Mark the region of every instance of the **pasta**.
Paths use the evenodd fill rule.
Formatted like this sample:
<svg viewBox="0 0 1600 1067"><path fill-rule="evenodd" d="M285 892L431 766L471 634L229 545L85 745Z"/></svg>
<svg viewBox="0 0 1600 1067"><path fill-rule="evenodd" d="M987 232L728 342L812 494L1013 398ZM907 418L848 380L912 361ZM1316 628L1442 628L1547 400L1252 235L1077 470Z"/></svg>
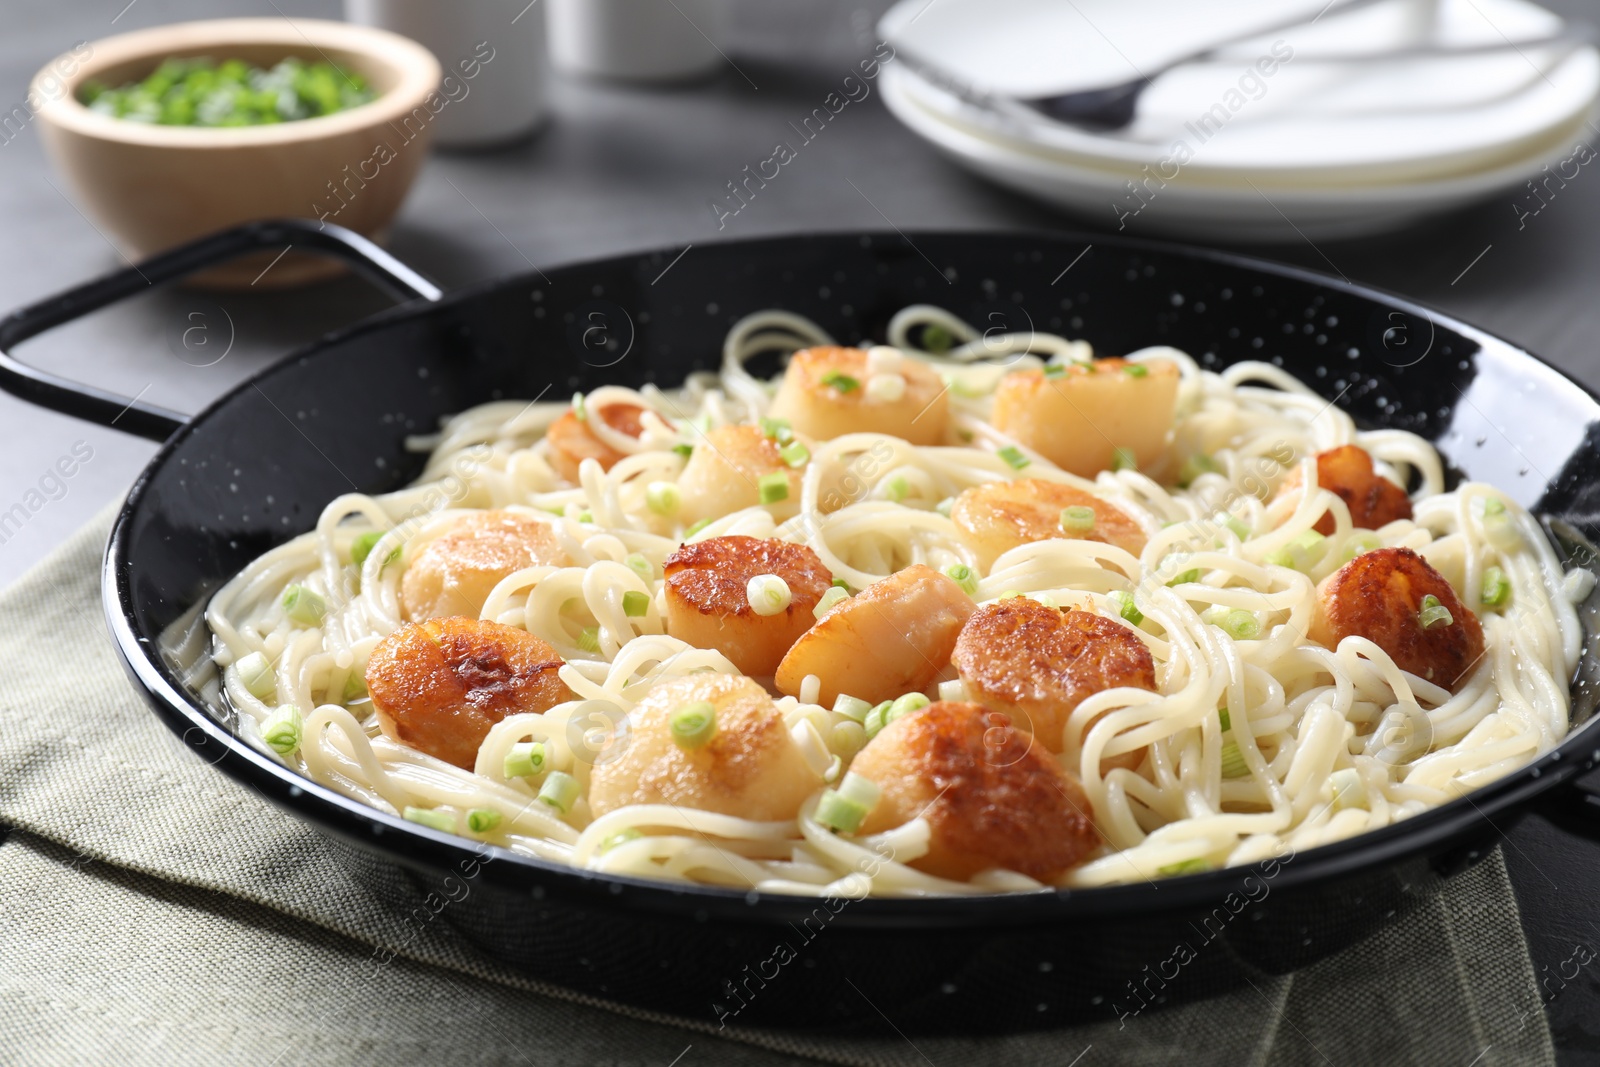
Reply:
<svg viewBox="0 0 1600 1067"><path fill-rule="evenodd" d="M1095 886L1252 862L1395 823L1522 766L1563 739L1582 632L1574 608L1594 579L1564 570L1533 517L1492 486L1466 482L1449 491L1439 454L1410 432L1358 429L1350 417L1272 364L1244 361L1212 373L1170 347L1099 361L1086 343L1037 334L984 337L940 308L913 306L893 317L886 345L841 349L814 323L778 310L747 316L727 336L720 372L695 374L678 389L602 387L569 402L494 402L461 413L412 445L429 457L417 483L387 496L344 495L328 504L314 529L265 554L214 595L205 614L226 697L253 741L323 785L372 806L545 860L611 873L787 893L916 896ZM1044 781L1062 795L1061 826L1082 815L1082 848L1047 863L988 864L961 852L948 802L850 774L849 766L900 767L916 762L916 728L966 729L959 707L1004 705L1010 725L973 780L1020 797ZM456 679L515 648L566 686L553 703L534 707L519 679L391 712L385 672L405 652L396 643L448 593L481 621L455 644L433 636ZM982 650L951 655L955 643L980 640L978 621L1073 653L1060 692L1002 694ZM761 773L748 786L706 779L668 800L649 775L692 776L708 728L753 739L778 716L783 730L743 755ZM465 699L488 716L469 767L430 755L396 717L456 714ZM1335 574L1430 592L1408 608L1351 602L1375 615L1349 623L1328 598ZM751 375L752 356L798 351L781 385ZM773 559L730 593L727 558ZM713 611L728 636L685 640L697 612ZM876 616L912 641L925 666L875 635ZM1381 636L1402 623L1423 633L1420 651ZM1046 514L1050 530L1028 532L1022 514ZM999 737L974 726L973 747Z"/></svg>

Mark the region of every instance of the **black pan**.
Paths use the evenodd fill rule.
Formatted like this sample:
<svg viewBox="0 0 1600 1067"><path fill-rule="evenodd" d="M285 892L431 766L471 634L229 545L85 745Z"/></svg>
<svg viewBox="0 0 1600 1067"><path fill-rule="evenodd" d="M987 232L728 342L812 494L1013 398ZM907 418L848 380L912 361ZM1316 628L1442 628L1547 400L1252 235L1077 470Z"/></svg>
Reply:
<svg viewBox="0 0 1600 1067"><path fill-rule="evenodd" d="M403 437L434 428L442 416L484 401L586 390L606 382L675 384L692 370L715 367L728 325L752 310L779 306L813 318L840 339L881 338L889 315L907 303L931 301L984 328L1045 330L1084 337L1105 353L1171 343L1213 367L1249 357L1274 360L1370 425L1402 426L1434 441L1458 475L1491 481L1540 514L1561 550L1589 565L1600 509L1593 473L1600 464L1600 403L1524 350L1436 311L1306 271L1202 250L1129 240L1015 233L848 234L765 239L623 256L478 285L446 295L369 243L335 228L280 221L219 234L16 313L0 323L0 387L42 405L165 443L130 492L106 550L103 589L108 624L135 684L171 729L224 772L343 843L340 853L398 907L437 889L441 916L493 957L572 989L702 1019L766 1026L881 1027L880 1010L904 1030L1005 1030L1124 1015L1306 965L1397 919L1451 875L1478 859L1522 809L1600 762L1591 653L1574 684L1574 733L1537 762L1462 799L1377 832L1259 866L1093 890L960 899L829 902L596 876L487 848L374 811L312 783L237 738L196 645L174 641L168 630L255 556L312 527L325 502L346 490L393 491L421 471ZM18 342L122 297L245 252L291 243L342 258L408 302L294 354L190 418L48 377L2 354Z"/></svg>

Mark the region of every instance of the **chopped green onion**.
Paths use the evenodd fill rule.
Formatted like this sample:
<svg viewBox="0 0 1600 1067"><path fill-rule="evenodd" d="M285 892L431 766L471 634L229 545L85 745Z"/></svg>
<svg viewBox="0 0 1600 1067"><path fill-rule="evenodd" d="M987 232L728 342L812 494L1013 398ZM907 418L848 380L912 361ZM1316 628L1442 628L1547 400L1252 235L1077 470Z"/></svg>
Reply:
<svg viewBox="0 0 1600 1067"><path fill-rule="evenodd" d="M635 828L627 828L608 836L602 840L598 847L599 853L604 853L627 842L641 838L643 834Z"/></svg>
<svg viewBox="0 0 1600 1067"><path fill-rule="evenodd" d="M1127 591L1118 590L1110 593L1108 599L1118 606L1118 611L1121 618L1135 626L1141 625L1144 620L1144 615L1136 605L1133 594Z"/></svg>
<svg viewBox="0 0 1600 1067"><path fill-rule="evenodd" d="M364 679L360 673L352 671L346 678L342 693L342 701L347 705L368 695L368 690Z"/></svg>
<svg viewBox="0 0 1600 1067"><path fill-rule="evenodd" d="M1503 607L1510 599L1511 587L1508 576L1501 567L1491 566L1484 570L1481 601L1486 607Z"/></svg>
<svg viewBox="0 0 1600 1067"><path fill-rule="evenodd" d="M1008 589L1001 592L996 599L1002 601L1010 599L1022 597L1023 595L1021 591L1016 589Z"/></svg>
<svg viewBox="0 0 1600 1067"><path fill-rule="evenodd" d="M935 511L942 516L946 518L950 518L955 501L953 497L947 497L937 503L935 507Z"/></svg>
<svg viewBox="0 0 1600 1067"><path fill-rule="evenodd" d="M541 741L513 743L504 758L503 769L506 778L531 777L542 773L546 768L547 755L545 746Z"/></svg>
<svg viewBox="0 0 1600 1067"><path fill-rule="evenodd" d="M978 580L970 568L964 564L955 564L944 568L943 573L954 582L969 596L975 596L978 586Z"/></svg>
<svg viewBox="0 0 1600 1067"><path fill-rule="evenodd" d="M790 441L779 449L780 457L786 465L792 468L802 467L811 459L811 454L806 445L799 441Z"/></svg>
<svg viewBox="0 0 1600 1067"><path fill-rule="evenodd" d="M686 459L692 455L694 445L686 443L680 443L672 446L672 451L676 454Z"/></svg>
<svg viewBox="0 0 1600 1067"><path fill-rule="evenodd" d="M645 581L650 582L654 577L654 567L645 556L639 553L633 553L626 557L625 564Z"/></svg>
<svg viewBox="0 0 1600 1067"><path fill-rule="evenodd" d="M577 646L580 650L591 653L598 653L600 649L598 627L585 627L581 631L577 640Z"/></svg>
<svg viewBox="0 0 1600 1067"><path fill-rule="evenodd" d="M1067 367L1063 364L1056 364L1052 363L1043 367L1043 376L1048 379L1054 379L1064 377L1067 373Z"/></svg>
<svg viewBox="0 0 1600 1067"><path fill-rule="evenodd" d="M1031 464L1031 460L1016 446L1006 446L998 450L998 456L1009 466L1015 470L1022 470Z"/></svg>
<svg viewBox="0 0 1600 1067"><path fill-rule="evenodd" d="M831 387L841 393L848 393L860 387L860 382L855 378L836 370L830 370L820 380L823 385Z"/></svg>
<svg viewBox="0 0 1600 1067"><path fill-rule="evenodd" d="M1176 575L1165 584L1169 587L1174 587L1178 585L1197 582L1200 580L1202 572L1199 568L1190 568Z"/></svg>
<svg viewBox="0 0 1600 1067"><path fill-rule="evenodd" d="M1381 547L1381 542L1375 534L1365 531L1355 531L1346 541L1341 555L1344 562L1348 562L1360 555L1374 550Z"/></svg>
<svg viewBox="0 0 1600 1067"><path fill-rule="evenodd" d="M1093 531L1096 521L1096 512L1091 506L1075 505L1062 509L1059 518L1060 525L1063 530L1070 533L1075 532L1079 533Z"/></svg>
<svg viewBox="0 0 1600 1067"><path fill-rule="evenodd" d="M748 580L746 588L746 599L752 610L758 615L764 617L774 616L787 610L792 602L792 592L786 581L780 576L773 574L763 574L754 576Z"/></svg>
<svg viewBox="0 0 1600 1067"><path fill-rule="evenodd" d="M1268 554L1265 558L1266 563L1306 572L1314 567L1322 558L1326 551L1326 538L1321 534L1313 530L1307 530L1297 536L1284 546Z"/></svg>
<svg viewBox="0 0 1600 1067"><path fill-rule="evenodd" d="M790 424L787 420L763 416L759 421L760 428L764 436L781 444L790 442L793 437L793 432Z"/></svg>
<svg viewBox="0 0 1600 1067"><path fill-rule="evenodd" d="M813 612L814 617L819 619L841 601L849 599L849 594L843 589L831 586L822 596L814 607Z"/></svg>
<svg viewBox="0 0 1600 1067"><path fill-rule="evenodd" d="M1328 779L1332 792L1332 804L1335 810L1344 810L1350 808L1365 808L1368 804L1368 796L1364 779L1357 768L1345 768L1330 774Z"/></svg>
<svg viewBox="0 0 1600 1067"><path fill-rule="evenodd" d="M1259 637L1261 628L1260 620L1253 612L1243 609L1229 609L1221 605L1216 605L1202 614L1206 621L1223 629L1228 635L1236 640L1252 640Z"/></svg>
<svg viewBox="0 0 1600 1067"><path fill-rule="evenodd" d="M1242 542L1250 537L1251 531L1241 520L1229 513L1219 511L1214 520L1229 529Z"/></svg>
<svg viewBox="0 0 1600 1067"><path fill-rule="evenodd" d="M773 504L789 498L789 476L782 472L772 472L759 477L758 482L759 502L764 505Z"/></svg>
<svg viewBox="0 0 1600 1067"><path fill-rule="evenodd" d="M564 772L554 771L547 777L538 794L538 799L563 814L567 814L580 795L581 787L576 778Z"/></svg>
<svg viewBox="0 0 1600 1067"><path fill-rule="evenodd" d="M686 540L694 536L709 526L712 521L711 517L697 521L685 530L684 536Z"/></svg>
<svg viewBox="0 0 1600 1067"><path fill-rule="evenodd" d="M323 598L311 589L299 584L292 584L284 592L281 602L286 615L291 620L306 626L315 626L320 624L326 612L326 604Z"/></svg>
<svg viewBox="0 0 1600 1067"><path fill-rule="evenodd" d="M1454 620L1451 612L1442 603L1438 597L1432 594L1427 594L1422 599L1419 614L1419 622L1423 629L1431 629L1437 626L1447 626L1452 624Z"/></svg>
<svg viewBox="0 0 1600 1067"><path fill-rule="evenodd" d="M696 701L679 706L669 717L669 729L675 743L686 749L697 749L706 744L717 730L715 707L708 701Z"/></svg>
<svg viewBox="0 0 1600 1067"><path fill-rule="evenodd" d="M815 817L818 823L837 832L851 834L858 830L870 811L865 805L845 797L832 788L824 790L816 808Z"/></svg>
<svg viewBox="0 0 1600 1067"><path fill-rule="evenodd" d="M872 708L863 721L864 729L869 740L875 737L886 725L885 716L892 705L892 701L885 701Z"/></svg>
<svg viewBox="0 0 1600 1067"><path fill-rule="evenodd" d="M455 816L445 810L406 806L403 811L403 817L408 821L445 833L457 833L457 825Z"/></svg>
<svg viewBox="0 0 1600 1067"><path fill-rule="evenodd" d="M1219 718L1222 732L1228 732L1231 728L1231 717L1228 707L1224 706L1219 709Z"/></svg>
<svg viewBox="0 0 1600 1067"><path fill-rule="evenodd" d="M1177 484L1181 488L1186 488L1199 476L1206 473L1223 473L1223 468L1213 457L1204 453L1196 453L1186 458L1179 467Z"/></svg>
<svg viewBox="0 0 1600 1067"><path fill-rule="evenodd" d="M588 418L588 414L584 394L580 392L575 392L572 397L571 406L576 418L581 422L586 422Z"/></svg>
<svg viewBox="0 0 1600 1067"><path fill-rule="evenodd" d="M235 665L241 682L250 693L259 699L265 700L274 690L275 684L271 663L262 652L252 652L239 659Z"/></svg>
<svg viewBox="0 0 1600 1067"><path fill-rule="evenodd" d="M622 605L625 616L632 618L638 618L647 615L650 603L650 598L646 593L635 591L628 591L623 594Z"/></svg>
<svg viewBox="0 0 1600 1067"><path fill-rule="evenodd" d="M850 588L847 582L842 579L836 577L831 579L830 583L831 587L844 590L848 593Z"/></svg>
<svg viewBox="0 0 1600 1067"><path fill-rule="evenodd" d="M936 324L931 324L924 327L921 334L921 345L925 351L935 354L942 354L949 351L954 344L955 339L945 328Z"/></svg>
<svg viewBox="0 0 1600 1067"><path fill-rule="evenodd" d="M1111 463L1111 471L1137 470L1138 466L1136 453L1131 448L1123 447L1113 448Z"/></svg>
<svg viewBox="0 0 1600 1067"><path fill-rule="evenodd" d="M1483 515L1483 526L1486 538L1496 547L1504 551L1509 551L1519 546L1521 541L1521 534L1511 515L1507 511L1503 501L1492 497L1485 500Z"/></svg>
<svg viewBox="0 0 1600 1067"><path fill-rule="evenodd" d="M269 714L261 724L260 731L262 739L268 746L281 755L287 756L295 752L301 746L303 719L298 709L291 705L282 705Z"/></svg>
<svg viewBox="0 0 1600 1067"><path fill-rule="evenodd" d="M853 772L847 772L837 787L825 791L818 805L816 816L818 822L838 832L854 833L880 799L882 793L876 783Z"/></svg>
<svg viewBox="0 0 1600 1067"><path fill-rule="evenodd" d="M1138 378L1142 378L1148 376L1150 370L1146 366L1136 363L1127 364L1123 367L1124 373L1131 377Z"/></svg>
<svg viewBox="0 0 1600 1067"><path fill-rule="evenodd" d="M1030 598L1043 605L1050 608L1059 608L1059 604L1054 597L1049 594L1041 592L1029 594Z"/></svg>
<svg viewBox="0 0 1600 1067"><path fill-rule="evenodd" d="M836 700L833 707L833 711L859 723L864 721L873 706L864 700L842 693Z"/></svg>
<svg viewBox="0 0 1600 1067"><path fill-rule="evenodd" d="M929 706L931 702L927 696L920 692L906 693L893 701L884 715L885 724L893 722L907 714L925 707Z"/></svg>
<svg viewBox="0 0 1600 1067"><path fill-rule="evenodd" d="M891 502L900 503L909 492L909 484L903 476L896 476L884 482L884 497Z"/></svg>
<svg viewBox="0 0 1600 1067"><path fill-rule="evenodd" d="M1206 858L1193 858L1162 866L1157 869L1158 876L1174 876L1205 872L1213 869L1211 864Z"/></svg>
<svg viewBox="0 0 1600 1067"><path fill-rule="evenodd" d="M466 814L467 827L474 833L488 833L499 825L503 817L500 811L489 808L474 808L468 810Z"/></svg>
<svg viewBox="0 0 1600 1067"><path fill-rule="evenodd" d="M682 504L682 494L677 484L665 481L651 481L646 488L646 503L651 511L659 515L668 516L676 513Z"/></svg>
<svg viewBox="0 0 1600 1067"><path fill-rule="evenodd" d="M576 517L577 522L588 524L593 522L593 516L591 511L587 510L581 510Z"/></svg>
<svg viewBox="0 0 1600 1067"><path fill-rule="evenodd" d="M1236 779L1248 776L1250 772L1248 766L1236 741L1230 738L1224 743L1221 753L1221 770L1223 779Z"/></svg>
<svg viewBox="0 0 1600 1067"><path fill-rule="evenodd" d="M384 535L385 531L369 531L358 536L351 545L351 562L359 567L364 563L377 543Z"/></svg>

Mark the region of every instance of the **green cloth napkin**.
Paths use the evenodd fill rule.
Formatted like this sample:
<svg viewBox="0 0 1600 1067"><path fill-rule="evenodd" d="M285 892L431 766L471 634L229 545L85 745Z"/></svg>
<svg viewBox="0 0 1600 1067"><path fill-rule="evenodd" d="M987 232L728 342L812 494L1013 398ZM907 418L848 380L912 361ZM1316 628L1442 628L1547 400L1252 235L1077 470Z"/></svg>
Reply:
<svg viewBox="0 0 1600 1067"><path fill-rule="evenodd" d="M481 955L440 921L417 930L349 877L322 836L205 765L162 726L124 678L101 617L98 569L111 518L108 511L0 597L0 822L15 829L0 849L0 1061L19 1064L420 1063L768 1065L823 1061L851 1065L1168 1064L1179 1065L1552 1064L1554 1056L1515 901L1498 851L1405 921L1312 968L1208 1001L1067 1030L972 1039L897 1034L887 1023L880 1038L846 1039L729 1028L630 1009L528 979ZM377 949L396 954L375 972L368 964Z"/></svg>

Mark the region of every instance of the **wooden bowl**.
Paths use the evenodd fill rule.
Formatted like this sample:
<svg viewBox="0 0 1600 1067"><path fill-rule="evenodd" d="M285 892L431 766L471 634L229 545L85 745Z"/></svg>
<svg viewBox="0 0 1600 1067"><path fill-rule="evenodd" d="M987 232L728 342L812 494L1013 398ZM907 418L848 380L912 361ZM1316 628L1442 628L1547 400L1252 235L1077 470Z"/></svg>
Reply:
<svg viewBox="0 0 1600 1067"><path fill-rule="evenodd" d="M422 45L387 31L322 20L274 18L241 18L182 23L105 38L58 58L35 75L30 94L46 150L71 187L81 207L130 259L136 259L250 219L304 217L333 222L381 240L427 153L434 117L448 102L436 92L442 73L437 59ZM166 58L235 58L267 68L289 55L313 62L325 60L359 73L378 94L373 101L332 115L265 126L215 128L167 126L128 121L94 112L77 99L89 79L113 86L142 79ZM285 287L338 273L342 268L326 260L291 252L274 263L275 253L240 260L192 279L211 287Z"/></svg>

